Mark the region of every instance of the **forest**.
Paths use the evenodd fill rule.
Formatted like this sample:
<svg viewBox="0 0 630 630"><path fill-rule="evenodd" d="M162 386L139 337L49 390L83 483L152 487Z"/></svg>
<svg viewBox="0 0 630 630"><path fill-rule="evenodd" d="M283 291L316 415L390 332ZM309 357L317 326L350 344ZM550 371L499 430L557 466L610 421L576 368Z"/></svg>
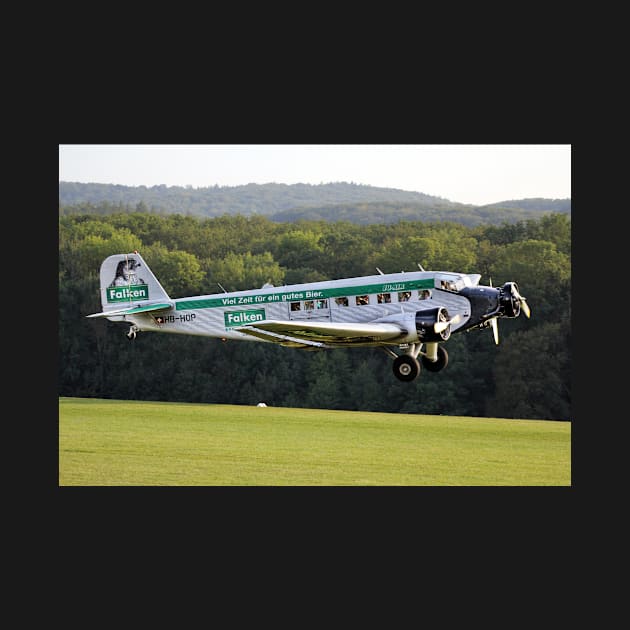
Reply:
<svg viewBox="0 0 630 630"><path fill-rule="evenodd" d="M415 203L453 207L467 207L441 198L422 193L343 182L336 182L317 185L307 184L249 184L238 186L213 186L196 188L191 186L128 186L107 184L66 182L59 181L59 203L67 209L78 206L90 210L90 206L102 207L110 204L119 208L136 206L140 212L144 207L155 213L175 213L206 217L220 216L224 214L238 214L246 216L257 214L269 216L275 213L295 208L341 204L352 204L382 202Z"/></svg>
<svg viewBox="0 0 630 630"><path fill-rule="evenodd" d="M569 213L554 212L510 223L471 226L449 221L399 221L395 223L358 224L347 221L317 221L277 222L263 216L226 215L212 218L149 212L76 213L59 211L59 356L58 393L65 396L253 405L262 402L274 406L558 420L571 421L571 221ZM139 250L172 298L262 287L263 283L288 284L374 274L377 267L387 273L419 268L482 274L482 284L516 281L531 308L533 317L499 321L500 344L495 346L490 329L454 335L444 344L449 353L449 366L440 373L423 372L417 380L406 384L394 378L390 359L378 348L348 348L310 352L261 343L243 342L145 332L131 342L126 335L129 325L101 319L86 319L86 315L100 311L99 268L108 255Z"/></svg>
<svg viewBox="0 0 630 630"><path fill-rule="evenodd" d="M241 186L217 186L201 188L174 186L131 187L123 185L63 182L59 183L60 215L80 214L149 213L166 215L174 213L205 218L236 214L244 216L263 215L277 222L296 222L302 220L348 221L359 224L396 223L401 220L430 222L443 221L455 222L470 226L518 221L537 217L550 212L571 213L571 200L537 198L505 201L482 206L460 203L418 192L340 182L316 185L306 184L249 184Z"/></svg>

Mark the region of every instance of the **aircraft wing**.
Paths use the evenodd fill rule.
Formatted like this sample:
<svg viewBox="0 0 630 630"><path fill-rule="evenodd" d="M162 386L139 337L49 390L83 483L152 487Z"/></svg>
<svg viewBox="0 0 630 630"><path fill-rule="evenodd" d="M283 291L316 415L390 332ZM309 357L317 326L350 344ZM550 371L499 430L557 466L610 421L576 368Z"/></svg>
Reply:
<svg viewBox="0 0 630 630"><path fill-rule="evenodd" d="M97 317L105 317L125 315L140 313L144 313L167 310L173 306L168 303L162 303L158 304L152 304L140 306L102 312L85 316L90 318Z"/></svg>
<svg viewBox="0 0 630 630"><path fill-rule="evenodd" d="M295 347L327 347L369 344L405 336L408 332L402 327L392 323L337 323L305 321L266 320L255 324L234 328L241 332L264 340Z"/></svg>

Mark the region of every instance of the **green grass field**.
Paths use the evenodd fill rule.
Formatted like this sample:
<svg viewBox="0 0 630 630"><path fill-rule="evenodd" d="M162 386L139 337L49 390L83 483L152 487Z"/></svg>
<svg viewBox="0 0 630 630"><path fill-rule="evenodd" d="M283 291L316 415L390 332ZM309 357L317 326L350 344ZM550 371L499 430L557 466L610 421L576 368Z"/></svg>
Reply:
<svg viewBox="0 0 630 630"><path fill-rule="evenodd" d="M571 426L570 422L398 414L202 404L167 403L71 398L59 398L59 486L199 486L322 486L370 485L457 486L571 486Z"/></svg>

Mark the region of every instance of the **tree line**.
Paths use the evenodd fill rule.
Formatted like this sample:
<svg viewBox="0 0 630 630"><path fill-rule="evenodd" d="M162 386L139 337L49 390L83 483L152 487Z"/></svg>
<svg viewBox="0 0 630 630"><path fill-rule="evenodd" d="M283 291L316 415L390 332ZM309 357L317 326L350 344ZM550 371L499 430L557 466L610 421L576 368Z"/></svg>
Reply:
<svg viewBox="0 0 630 630"><path fill-rule="evenodd" d="M73 396L214 403L253 404L264 400L268 405L375 411L569 420L571 416L570 349L571 224L569 215L556 213L514 223L471 227L456 223L400 221L394 224L359 225L348 222L306 221L278 223L261 216L224 216L215 218L123 212L104 215L70 214L59 217L59 395ZM133 342L126 338L128 325L84 317L100 311L99 268L108 255L139 250L172 298L256 288L270 281L274 286L374 274L377 267L385 273L426 269L482 274L482 283L515 280L532 309L532 319L499 320L500 346L495 346L490 329L452 336L445 345L449 353L449 367L436 375L425 370L414 383L402 383L392 375L390 359L379 349L361 348L308 352L255 342L228 342L202 337L141 332Z"/></svg>

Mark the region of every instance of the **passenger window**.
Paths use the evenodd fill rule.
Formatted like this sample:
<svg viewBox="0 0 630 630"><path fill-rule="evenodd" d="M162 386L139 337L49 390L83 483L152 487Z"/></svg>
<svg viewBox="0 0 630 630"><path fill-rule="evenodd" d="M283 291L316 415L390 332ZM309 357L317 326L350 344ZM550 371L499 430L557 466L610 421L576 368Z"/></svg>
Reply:
<svg viewBox="0 0 630 630"><path fill-rule="evenodd" d="M304 309L307 310L313 310L314 308L314 302L313 300L309 300L304 302Z"/></svg>
<svg viewBox="0 0 630 630"><path fill-rule="evenodd" d="M337 297L339 298L335 298L335 303L339 306L345 306L345 307L349 306L348 298L346 297Z"/></svg>
<svg viewBox="0 0 630 630"><path fill-rule="evenodd" d="M431 292L428 290L422 290L419 296L419 299L429 299L431 296Z"/></svg>
<svg viewBox="0 0 630 630"><path fill-rule="evenodd" d="M408 301L411 297L411 293L410 291L407 291L403 292L399 292L398 295L398 301L400 302L404 302Z"/></svg>
<svg viewBox="0 0 630 630"><path fill-rule="evenodd" d="M361 296L356 296L356 304L359 305L367 305L369 302L369 296L367 295L359 295Z"/></svg>
<svg viewBox="0 0 630 630"><path fill-rule="evenodd" d="M387 303L391 303L391 294L389 293L379 293L381 294L377 294L377 302L380 304Z"/></svg>
<svg viewBox="0 0 630 630"><path fill-rule="evenodd" d="M299 311L301 308L300 302L291 302L290 305L290 309L292 312L297 311Z"/></svg>
<svg viewBox="0 0 630 630"><path fill-rule="evenodd" d="M328 308L328 300L326 299L321 299L316 301L316 308L319 309L324 309Z"/></svg>

